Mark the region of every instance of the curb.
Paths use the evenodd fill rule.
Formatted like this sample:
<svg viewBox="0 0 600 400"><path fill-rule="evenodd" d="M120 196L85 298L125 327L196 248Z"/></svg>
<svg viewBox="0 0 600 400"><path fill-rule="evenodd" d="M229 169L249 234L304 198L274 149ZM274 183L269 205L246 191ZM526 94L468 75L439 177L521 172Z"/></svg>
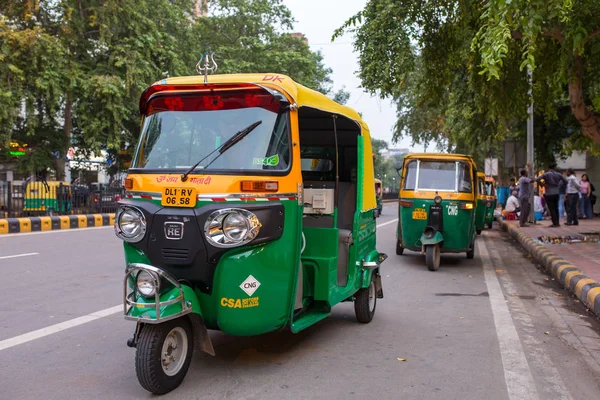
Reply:
<svg viewBox="0 0 600 400"><path fill-rule="evenodd" d="M584 275L582 271L568 261L559 257L549 250L545 245L541 245L537 243L526 234L519 231L519 229L503 220L498 220L503 230L507 232L513 237L541 264L568 290L572 293L591 311L600 318L600 283Z"/></svg>
<svg viewBox="0 0 600 400"><path fill-rule="evenodd" d="M7 234L31 232L85 228L92 227L109 226L114 224L115 214L87 214L85 215L50 216L15 218L8 218L0 219L0 234Z"/></svg>

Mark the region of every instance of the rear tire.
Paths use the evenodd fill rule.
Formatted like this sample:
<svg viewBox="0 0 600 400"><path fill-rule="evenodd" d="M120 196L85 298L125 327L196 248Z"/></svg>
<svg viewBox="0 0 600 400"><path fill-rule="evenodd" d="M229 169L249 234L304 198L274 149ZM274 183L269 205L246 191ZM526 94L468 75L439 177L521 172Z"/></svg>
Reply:
<svg viewBox="0 0 600 400"><path fill-rule="evenodd" d="M473 259L475 254L475 243L474 241L471 245L471 249L466 253L467 255L467 259Z"/></svg>
<svg viewBox="0 0 600 400"><path fill-rule="evenodd" d="M490 222L488 223L487 224L488 229L493 229L493 222Z"/></svg>
<svg viewBox="0 0 600 400"><path fill-rule="evenodd" d="M481 235L482 231L481 229L477 229L476 231L477 235Z"/></svg>
<svg viewBox="0 0 600 400"><path fill-rule="evenodd" d="M426 246L426 265L430 271L438 271L440 264L440 258L441 258L439 245L438 244L434 245L430 245Z"/></svg>
<svg viewBox="0 0 600 400"><path fill-rule="evenodd" d="M194 345L194 338L192 328L187 318L178 318L158 325L146 324L142 329L138 343L135 358L136 373L141 386L148 391L155 394L165 394L177 388L183 380L191 362Z"/></svg>
<svg viewBox="0 0 600 400"><path fill-rule="evenodd" d="M397 240L396 249L396 254L399 255L403 255L404 247L401 245L399 240Z"/></svg>
<svg viewBox="0 0 600 400"><path fill-rule="evenodd" d="M375 313L377 298L377 296L374 277L372 276L371 283L368 288L363 288L358 291L355 295L354 306L355 310L355 314L358 322L363 323L367 323L371 322Z"/></svg>

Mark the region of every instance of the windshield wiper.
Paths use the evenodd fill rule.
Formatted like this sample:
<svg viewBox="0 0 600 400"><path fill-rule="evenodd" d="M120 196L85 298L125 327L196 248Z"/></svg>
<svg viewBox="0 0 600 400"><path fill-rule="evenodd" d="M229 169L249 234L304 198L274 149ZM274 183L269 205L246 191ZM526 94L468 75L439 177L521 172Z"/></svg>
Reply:
<svg viewBox="0 0 600 400"><path fill-rule="evenodd" d="M262 120L259 120L245 128L236 133L230 138L210 153L204 157L182 175L182 182L185 182L187 179L189 174L193 172L202 162L208 158L213 154L218 151L220 154L215 157L205 168L214 162L217 158L234 145L241 140L253 130L262 123Z"/></svg>

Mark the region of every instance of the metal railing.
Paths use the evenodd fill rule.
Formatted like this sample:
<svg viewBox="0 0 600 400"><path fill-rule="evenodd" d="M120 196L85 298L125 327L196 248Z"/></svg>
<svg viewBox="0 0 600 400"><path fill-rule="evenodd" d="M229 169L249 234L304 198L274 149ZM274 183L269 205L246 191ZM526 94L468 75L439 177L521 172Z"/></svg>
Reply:
<svg viewBox="0 0 600 400"><path fill-rule="evenodd" d="M11 218L33 216L43 216L106 213L115 213L118 207L118 201L124 197L124 191L123 187L97 189L90 185L69 185L62 182L51 182L39 181L20 184L0 180L0 218Z"/></svg>

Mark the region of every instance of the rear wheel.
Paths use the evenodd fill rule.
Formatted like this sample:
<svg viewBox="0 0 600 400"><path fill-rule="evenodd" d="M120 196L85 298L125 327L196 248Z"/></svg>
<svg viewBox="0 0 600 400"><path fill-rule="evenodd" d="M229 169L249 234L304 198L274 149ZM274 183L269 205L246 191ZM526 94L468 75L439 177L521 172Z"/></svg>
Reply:
<svg viewBox="0 0 600 400"><path fill-rule="evenodd" d="M488 229L493 229L493 222L490 222L488 223L487 224Z"/></svg>
<svg viewBox="0 0 600 400"><path fill-rule="evenodd" d="M157 325L146 324L142 329L137 346L135 360L137 377L143 388L155 394L166 394L179 386L185 377L191 361L194 342L193 331L187 318L179 318Z"/></svg>
<svg viewBox="0 0 600 400"><path fill-rule="evenodd" d="M358 322L363 323L367 323L371 322L375 313L376 306L377 296L374 277L372 277L371 282L368 288L364 288L359 290L356 294L354 303L355 313Z"/></svg>
<svg viewBox="0 0 600 400"><path fill-rule="evenodd" d="M469 249L466 254L467 254L467 259L473 259L475 254L475 243L474 241L471 245L470 251Z"/></svg>
<svg viewBox="0 0 600 400"><path fill-rule="evenodd" d="M425 253L426 261L426 265L430 271L438 271L440 264L440 258L441 258L439 245L437 244L435 245L430 245L426 246L426 255Z"/></svg>
<svg viewBox="0 0 600 400"><path fill-rule="evenodd" d="M477 229L476 231L477 235L481 235L482 231L481 229Z"/></svg>
<svg viewBox="0 0 600 400"><path fill-rule="evenodd" d="M403 255L404 247L401 245L399 240L397 240L396 249L396 254L399 255Z"/></svg>

